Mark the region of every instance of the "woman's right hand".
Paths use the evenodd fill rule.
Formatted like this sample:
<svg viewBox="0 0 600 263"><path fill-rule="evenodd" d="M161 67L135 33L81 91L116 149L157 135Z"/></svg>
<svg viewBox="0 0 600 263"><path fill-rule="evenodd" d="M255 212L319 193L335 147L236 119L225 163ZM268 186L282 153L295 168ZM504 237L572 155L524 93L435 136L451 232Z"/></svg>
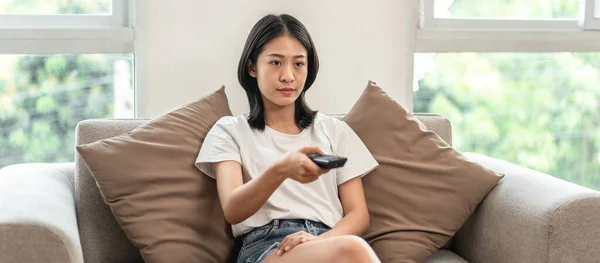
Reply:
<svg viewBox="0 0 600 263"><path fill-rule="evenodd" d="M281 159L277 162L278 172L280 174L287 178L291 179L304 184L312 182L318 179L323 174L329 172L330 169L324 169L316 165L308 156L308 154L314 153L322 155L326 155L327 153L317 146L307 146L295 152L288 153Z"/></svg>

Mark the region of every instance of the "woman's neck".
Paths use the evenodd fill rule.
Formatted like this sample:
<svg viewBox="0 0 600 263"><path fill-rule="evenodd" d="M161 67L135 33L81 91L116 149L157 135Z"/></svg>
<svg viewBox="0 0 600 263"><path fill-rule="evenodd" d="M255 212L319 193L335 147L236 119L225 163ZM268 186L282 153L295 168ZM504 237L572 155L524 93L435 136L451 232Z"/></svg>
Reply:
<svg viewBox="0 0 600 263"><path fill-rule="evenodd" d="M288 134L296 134L300 133L302 129L296 125L295 118L295 105L294 104L284 107L280 107L276 105L265 105L264 112L265 124L271 128L280 132Z"/></svg>

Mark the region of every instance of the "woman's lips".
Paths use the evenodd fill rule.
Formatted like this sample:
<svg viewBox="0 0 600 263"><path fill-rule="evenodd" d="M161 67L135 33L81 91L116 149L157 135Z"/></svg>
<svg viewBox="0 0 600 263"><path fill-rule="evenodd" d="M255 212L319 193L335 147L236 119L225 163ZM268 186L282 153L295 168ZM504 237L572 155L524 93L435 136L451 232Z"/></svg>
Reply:
<svg viewBox="0 0 600 263"><path fill-rule="evenodd" d="M286 95L290 95L294 93L294 90L292 89L278 89L278 91Z"/></svg>

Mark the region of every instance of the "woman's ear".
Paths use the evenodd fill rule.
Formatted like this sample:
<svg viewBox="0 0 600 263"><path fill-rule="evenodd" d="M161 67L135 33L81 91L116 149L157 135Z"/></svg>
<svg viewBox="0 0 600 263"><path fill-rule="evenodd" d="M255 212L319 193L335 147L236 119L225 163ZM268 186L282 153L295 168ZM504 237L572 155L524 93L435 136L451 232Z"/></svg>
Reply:
<svg viewBox="0 0 600 263"><path fill-rule="evenodd" d="M247 70L250 76L254 77L255 79L256 77L256 67L249 59L247 65Z"/></svg>

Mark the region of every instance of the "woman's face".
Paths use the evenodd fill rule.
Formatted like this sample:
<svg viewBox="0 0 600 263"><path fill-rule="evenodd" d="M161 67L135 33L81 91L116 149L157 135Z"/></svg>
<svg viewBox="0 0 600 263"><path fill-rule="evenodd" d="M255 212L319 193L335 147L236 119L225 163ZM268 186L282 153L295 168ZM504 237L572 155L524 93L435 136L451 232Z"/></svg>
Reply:
<svg viewBox="0 0 600 263"><path fill-rule="evenodd" d="M285 107L293 104L301 93L305 83L308 69L307 68L308 61L306 49L298 40L289 35L285 35L273 39L264 46L262 52L258 55L255 66L250 61L248 65L248 70L251 76L256 78L264 102L266 107L273 106Z"/></svg>

